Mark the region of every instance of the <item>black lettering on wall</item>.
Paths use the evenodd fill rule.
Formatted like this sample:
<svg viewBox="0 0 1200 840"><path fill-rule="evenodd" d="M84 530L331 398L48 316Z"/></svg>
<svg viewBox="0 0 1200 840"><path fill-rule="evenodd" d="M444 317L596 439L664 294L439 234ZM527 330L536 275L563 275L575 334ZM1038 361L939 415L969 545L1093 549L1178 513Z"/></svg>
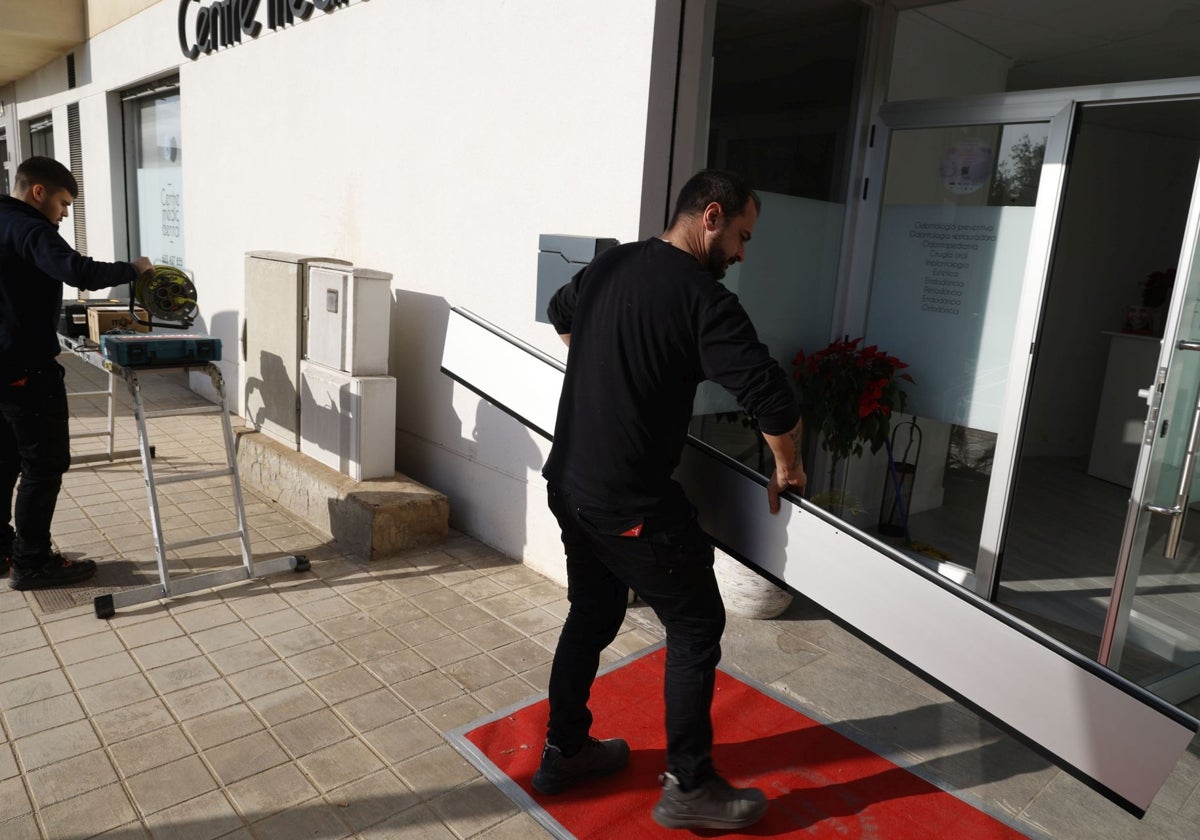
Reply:
<svg viewBox="0 0 1200 840"><path fill-rule="evenodd" d="M248 35L252 38L257 38L261 31L261 24L256 20L260 0L240 0L240 27L242 32Z"/></svg>

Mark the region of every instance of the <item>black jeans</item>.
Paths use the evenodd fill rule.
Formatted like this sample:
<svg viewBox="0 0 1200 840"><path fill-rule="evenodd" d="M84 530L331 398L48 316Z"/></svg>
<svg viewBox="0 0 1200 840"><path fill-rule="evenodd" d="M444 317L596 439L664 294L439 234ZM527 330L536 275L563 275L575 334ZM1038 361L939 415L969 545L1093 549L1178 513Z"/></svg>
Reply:
<svg viewBox="0 0 1200 840"><path fill-rule="evenodd" d="M21 568L36 568L48 559L51 545L50 530L63 475L70 465L69 416L64 380L65 370L56 362L52 361L20 373L15 380L9 374L0 385L0 509L5 517L0 524L0 539L12 536L11 515L15 528L12 555L14 564ZM13 497L19 475L20 482L14 511Z"/></svg>
<svg viewBox="0 0 1200 840"><path fill-rule="evenodd" d="M713 775L711 705L725 619L724 606L714 577L712 548L694 520L694 512L686 503L677 515L647 520L640 537L619 536L634 523L576 507L569 498L551 487L548 502L561 527L567 562L569 611L556 648L549 684L550 715L547 740L569 755L587 739L593 718L587 705L602 650L614 639L625 616L628 588L653 609L665 627L667 651L664 683L667 743L667 768L686 789L702 783Z"/></svg>

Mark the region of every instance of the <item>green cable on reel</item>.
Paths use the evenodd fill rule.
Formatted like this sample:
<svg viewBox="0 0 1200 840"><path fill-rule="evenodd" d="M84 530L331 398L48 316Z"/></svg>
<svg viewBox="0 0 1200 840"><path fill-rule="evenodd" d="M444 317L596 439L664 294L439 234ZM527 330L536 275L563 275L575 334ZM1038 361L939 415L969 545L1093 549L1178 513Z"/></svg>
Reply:
<svg viewBox="0 0 1200 840"><path fill-rule="evenodd" d="M132 289L131 313L135 302L144 308L150 317L150 321L143 321L135 315L135 319L148 326L165 326L186 328L191 325L198 311L196 288L188 275L177 267L166 265L155 265L152 270L144 272L136 279ZM177 324L163 324L153 322L155 317L168 321L180 322Z"/></svg>

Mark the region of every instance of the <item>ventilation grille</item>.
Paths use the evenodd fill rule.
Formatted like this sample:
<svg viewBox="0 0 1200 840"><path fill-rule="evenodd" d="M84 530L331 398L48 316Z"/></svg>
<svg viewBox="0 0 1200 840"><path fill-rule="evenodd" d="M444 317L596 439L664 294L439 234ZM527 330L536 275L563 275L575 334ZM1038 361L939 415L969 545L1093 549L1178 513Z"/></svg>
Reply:
<svg viewBox="0 0 1200 840"><path fill-rule="evenodd" d="M74 222L75 247L82 255L87 255L86 213L85 206L85 186L82 163L82 147L78 103L68 104L68 124L71 170L78 184L79 192L72 205L72 214Z"/></svg>
<svg viewBox="0 0 1200 840"><path fill-rule="evenodd" d="M76 74L75 57L73 53L66 55L67 81L67 85L70 90L76 87Z"/></svg>

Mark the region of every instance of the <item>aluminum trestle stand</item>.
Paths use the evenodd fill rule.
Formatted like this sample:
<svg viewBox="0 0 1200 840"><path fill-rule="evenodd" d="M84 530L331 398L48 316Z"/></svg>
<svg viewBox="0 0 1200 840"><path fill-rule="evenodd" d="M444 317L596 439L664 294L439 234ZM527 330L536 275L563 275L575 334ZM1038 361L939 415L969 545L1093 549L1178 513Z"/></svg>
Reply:
<svg viewBox="0 0 1200 840"><path fill-rule="evenodd" d="M248 528L236 461L235 441L230 422L223 376L215 363L119 368L109 361L110 371L120 372L130 389L134 401L141 458L148 498L159 577L159 584L103 595L93 599L97 618L111 618L118 608L181 595L226 584L286 571L304 572L310 569L309 561L302 555L285 556L255 563L251 553ZM208 536L167 543L164 538L157 491L157 485L229 476L237 521L235 530ZM174 416L218 413L221 419L226 458L225 468L195 471L156 478L146 420ZM218 405L147 411L143 403L139 375L145 371L158 372L167 370L195 370L207 373L220 397ZM238 539L242 560L241 566L190 576L182 580L172 582L166 556L169 551L232 539Z"/></svg>

